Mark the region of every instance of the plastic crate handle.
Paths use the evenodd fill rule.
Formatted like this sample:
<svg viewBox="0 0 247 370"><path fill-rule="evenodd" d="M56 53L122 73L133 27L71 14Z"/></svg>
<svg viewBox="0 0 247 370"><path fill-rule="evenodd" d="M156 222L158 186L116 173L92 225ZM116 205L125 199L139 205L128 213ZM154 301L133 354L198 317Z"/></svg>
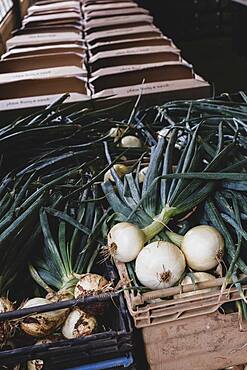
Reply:
<svg viewBox="0 0 247 370"><path fill-rule="evenodd" d="M130 352L128 355L121 357L113 359L97 362L97 363L82 365L81 366L67 369L68 370L98 370L109 369L119 367L124 367L126 368L133 364L134 360L132 355Z"/></svg>

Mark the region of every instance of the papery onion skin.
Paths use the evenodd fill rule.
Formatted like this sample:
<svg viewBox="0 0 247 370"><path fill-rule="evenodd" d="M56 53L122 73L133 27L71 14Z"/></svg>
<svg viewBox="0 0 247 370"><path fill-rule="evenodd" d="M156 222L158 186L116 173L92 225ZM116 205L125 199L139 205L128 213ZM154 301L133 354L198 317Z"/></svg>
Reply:
<svg viewBox="0 0 247 370"><path fill-rule="evenodd" d="M125 174L129 172L129 168L126 166L122 164L115 164L113 167L114 169L117 173L120 178L122 178ZM110 169L105 173L104 178L104 182L108 181L109 179L112 182L114 182L114 180L113 176L111 172L111 169Z"/></svg>
<svg viewBox="0 0 247 370"><path fill-rule="evenodd" d="M15 327L7 320L3 321L0 321L0 348L4 346L7 340L13 336L15 331ZM14 306L12 302L7 298L1 297L0 300L0 313L8 312L14 310Z"/></svg>
<svg viewBox="0 0 247 370"><path fill-rule="evenodd" d="M129 147L136 148L141 148L142 146L141 140L138 137L130 135L129 136L125 136L121 139L120 146L125 148Z"/></svg>
<svg viewBox="0 0 247 370"><path fill-rule="evenodd" d="M54 332L64 322L69 311L68 309L63 309L31 315L23 319L20 325L21 329L27 334L31 336L37 337L41 337L46 336ZM25 308L29 308L42 305L48 304L52 303L50 301L44 298L34 298L27 301L21 308L21 309Z"/></svg>
<svg viewBox="0 0 247 370"><path fill-rule="evenodd" d="M105 277L98 274L90 273L82 274L75 288L74 293L74 297L75 299L99 294L108 292L113 289L111 288L112 283L105 279ZM103 315L109 304L109 302L103 301L99 301L97 302L83 305L83 309L84 311L94 315Z"/></svg>
<svg viewBox="0 0 247 370"><path fill-rule="evenodd" d="M78 308L76 308L71 311L66 320L63 326L62 331L63 336L68 339L78 338L84 336L91 335L96 328L97 326L97 322L95 317L89 314Z"/></svg>
<svg viewBox="0 0 247 370"><path fill-rule="evenodd" d="M102 275L91 273L85 273L87 274L82 274L77 284L76 285L74 292L74 296L76 299L79 298L86 296L98 294L102 293L108 290L109 290L110 282L103 277Z"/></svg>
<svg viewBox="0 0 247 370"><path fill-rule="evenodd" d="M138 279L144 286L154 290L166 288L173 286L181 277L184 271L186 266L185 262L185 258L183 254L179 248L175 245L171 243L163 241L157 241L151 243L144 247L137 257L135 267L135 271Z"/></svg>
<svg viewBox="0 0 247 370"><path fill-rule="evenodd" d="M40 359L34 359L27 362L27 370L39 370L43 369L44 365L44 361ZM53 340L46 338L43 339L38 341L33 345L48 344L53 342Z"/></svg>
<svg viewBox="0 0 247 370"><path fill-rule="evenodd" d="M200 225L191 229L185 234L181 244L181 248L186 258L187 263L193 270L198 271L207 271L213 269L219 263L223 256L224 252L224 240L222 236L217 229L211 226L205 225Z"/></svg>
<svg viewBox="0 0 247 370"><path fill-rule="evenodd" d="M127 263L135 259L143 247L145 242L145 235L141 229L137 226L133 224L126 222L122 222L117 224L112 227L108 234L108 245L109 253L118 261Z"/></svg>
<svg viewBox="0 0 247 370"><path fill-rule="evenodd" d="M215 290L219 290L218 289L217 287L213 287L211 288L201 289L197 289L190 292L187 292L176 295L174 298L183 298L195 295L197 294L208 293ZM194 272L193 274L194 282L197 283L203 282L216 279L214 275L204 272ZM186 275L184 279L182 280L181 285L184 286L190 284L192 285L193 283L192 278L190 275Z"/></svg>

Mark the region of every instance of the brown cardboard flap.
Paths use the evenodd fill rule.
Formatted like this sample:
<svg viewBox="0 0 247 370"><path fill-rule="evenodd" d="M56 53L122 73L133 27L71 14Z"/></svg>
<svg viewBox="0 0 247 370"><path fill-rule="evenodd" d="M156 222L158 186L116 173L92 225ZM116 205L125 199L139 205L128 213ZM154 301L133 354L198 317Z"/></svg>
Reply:
<svg viewBox="0 0 247 370"><path fill-rule="evenodd" d="M133 7L138 7L138 5L136 3L132 2L126 2L122 1L124 2L119 2L100 4L95 4L83 5L82 8L83 12L88 13L86 12L95 11L100 11L110 9L121 9Z"/></svg>
<svg viewBox="0 0 247 370"><path fill-rule="evenodd" d="M0 90L0 100L8 99L23 98L28 97L50 95L56 94L73 93L78 93L82 95L87 96L86 82L83 78L79 77L63 77L59 78L52 78L36 80L36 81L31 79L27 80L23 80L10 82L2 85L2 87Z"/></svg>
<svg viewBox="0 0 247 370"><path fill-rule="evenodd" d="M131 65L139 64L137 65L173 61L180 61L180 50L167 46L147 46L149 47L132 48L116 50L104 52L99 53L93 56L89 61L89 62L93 72L99 69L112 67L116 66Z"/></svg>
<svg viewBox="0 0 247 370"><path fill-rule="evenodd" d="M4 60L11 58L15 58L31 56L42 55L50 54L71 53L75 53L81 56L82 57L85 53L85 48L82 47L77 45L65 44L60 44L62 45L53 46L55 45L50 46L46 46L32 47L12 49L8 52L3 55L2 58Z"/></svg>
<svg viewBox="0 0 247 370"><path fill-rule="evenodd" d="M45 33L35 34L37 33L25 35L15 36L7 41L6 43L7 47L7 50L14 47L23 46L38 45L55 44L59 43L62 44L70 42L73 43L73 42L82 43L82 41L81 36L74 32L57 33L53 32L55 33Z"/></svg>
<svg viewBox="0 0 247 370"><path fill-rule="evenodd" d="M85 32L89 33L93 31L95 32L98 31L98 32L103 31L108 29L112 29L117 26L117 28L124 27L132 27L140 25L151 24L152 24L154 18L150 16L145 14L140 14L142 15L137 15L121 16L108 18L98 19L93 19L89 21L86 21L84 25Z"/></svg>
<svg viewBox="0 0 247 370"><path fill-rule="evenodd" d="M41 25L37 27L27 28L22 28L15 31L14 33L15 37L17 35L21 35L39 33L37 34L44 33L57 33L72 32L77 34L81 36L82 38L82 32L81 27L75 25L71 25L67 24L62 26L60 25L51 25L53 26L47 25Z"/></svg>
<svg viewBox="0 0 247 370"><path fill-rule="evenodd" d="M133 8L114 9L105 10L101 11L93 11L85 14L85 20L97 19L102 18L114 17L122 15L130 15L145 14L149 14L149 11L143 8L137 7L131 7Z"/></svg>
<svg viewBox="0 0 247 370"><path fill-rule="evenodd" d="M0 62L0 73L5 73L26 71L30 70L46 68L50 68L68 66L75 66L83 70L86 74L86 70L81 55L73 53L61 53L59 54L52 54L32 56L15 58L4 60Z"/></svg>
<svg viewBox="0 0 247 370"><path fill-rule="evenodd" d="M0 111L9 111L20 110L24 109L25 110L30 108L31 109L39 107L47 106L53 103L58 100L61 96L61 94L49 94L51 95L36 96L21 98L10 99L4 100L0 100ZM83 101L84 105L90 102L90 97L80 93L70 93L70 95L68 99L67 97L66 103L80 102Z"/></svg>
<svg viewBox="0 0 247 370"><path fill-rule="evenodd" d="M28 15L24 17L24 19L29 17L32 16L42 16L46 15L57 14L64 13L65 9L57 9L55 10L39 11L31 12L33 13L28 13ZM74 12L78 14L79 15L81 14L79 6L77 10L77 8L69 8L65 10L69 12Z"/></svg>
<svg viewBox="0 0 247 370"><path fill-rule="evenodd" d="M80 5L78 1L63 1L65 0L58 2L47 3L42 5L37 5L37 1L35 5L30 6L28 12L30 12L30 13L37 10L38 9L47 10L51 10L59 8L59 9L63 8L66 9L69 7L76 7L76 9Z"/></svg>
<svg viewBox="0 0 247 370"><path fill-rule="evenodd" d="M146 26L142 26L125 28L109 30L102 32L94 32L89 35L87 35L86 40L88 42L92 44L102 41L105 42L130 39L134 39L150 37L154 37L161 36L161 31L154 26L150 25Z"/></svg>
<svg viewBox="0 0 247 370"><path fill-rule="evenodd" d="M157 36L158 37L141 38L139 39L121 40L106 42L98 42L92 45L88 44L89 49L89 54L91 57L96 54L101 52L108 51L131 48L136 47L157 46L160 45L167 46L171 46L172 44L171 40L165 37Z"/></svg>
<svg viewBox="0 0 247 370"><path fill-rule="evenodd" d="M42 23L51 21L66 20L76 21L81 19L81 15L75 12L62 12L64 13L54 14L48 14L44 15L36 16L35 15L26 17L23 21L23 25L34 23Z"/></svg>
<svg viewBox="0 0 247 370"><path fill-rule="evenodd" d="M190 79L186 79L167 81L161 81L142 84L135 85L126 87L122 87L111 89L106 89L95 94L93 94L92 99L96 101L102 99L102 102L110 100L110 101L115 100L123 101L132 98L132 97L143 96L149 97L149 102L156 103L156 105L158 101L162 101L174 99L183 99L209 97L210 95L210 86L207 82L199 80L194 78Z"/></svg>
<svg viewBox="0 0 247 370"><path fill-rule="evenodd" d="M70 76L76 76L86 78L87 76L85 72L81 68L73 66L65 66L61 67L46 68L38 69L34 69L25 71L8 73L2 73L0 76L0 86L9 82L17 81L22 80L37 80L44 79L61 77Z"/></svg>
<svg viewBox="0 0 247 370"><path fill-rule="evenodd" d="M93 92L96 93L102 90L121 87L141 84L144 80L146 84L147 83L163 81L167 81L185 79L189 79L193 78L193 72L191 68L187 65L183 64L179 62L169 62L165 63L162 63L151 66L150 65L132 66L125 67L125 71L119 67L115 67L115 73L109 68L105 70L103 69L98 71L98 75L94 75L89 81ZM120 70L117 73L117 68Z"/></svg>

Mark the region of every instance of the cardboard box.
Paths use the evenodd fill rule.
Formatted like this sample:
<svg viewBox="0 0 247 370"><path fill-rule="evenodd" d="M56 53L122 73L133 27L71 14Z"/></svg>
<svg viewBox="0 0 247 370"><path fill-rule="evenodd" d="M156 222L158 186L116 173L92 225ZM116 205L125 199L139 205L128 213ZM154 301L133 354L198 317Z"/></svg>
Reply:
<svg viewBox="0 0 247 370"><path fill-rule="evenodd" d="M197 99L211 97L210 85L206 82L199 78L191 78L189 79L184 79L167 81L153 82L124 87L103 90L92 95L92 99L95 109L104 108L125 101L131 101L136 102L137 98L141 96L140 102L142 106L158 104L162 104L166 101L182 99Z"/></svg>
<svg viewBox="0 0 247 370"><path fill-rule="evenodd" d="M98 53L89 59L89 65L92 71L95 71L103 68L107 68L117 66L136 65L156 63L173 61L177 61L181 60L180 55L180 50L169 46L162 46L152 46L114 50L103 52Z"/></svg>
<svg viewBox="0 0 247 370"><path fill-rule="evenodd" d="M70 97L69 102L81 101L86 102L90 101L90 94L87 88L86 81L82 77L72 76L65 77L47 78L38 80L29 79L10 82L2 85L2 89L0 91L0 110L2 111L6 110L23 109L43 106L51 103L63 94L67 92L70 93Z"/></svg>
<svg viewBox="0 0 247 370"><path fill-rule="evenodd" d="M53 68L58 67L73 66L79 68L81 74L83 74L86 78L87 72L82 56L78 54L67 52L69 53L52 54L32 56L22 57L9 59L0 61L0 84L2 78L1 74L6 73L14 73L27 71L38 70L45 68Z"/></svg>
<svg viewBox="0 0 247 370"><path fill-rule="evenodd" d="M98 11L94 11L85 13L84 16L85 20L88 21L92 19L106 18L110 17L114 17L124 15L134 15L149 14L149 11L143 8L137 7L131 7L133 8L113 9Z"/></svg>
<svg viewBox="0 0 247 370"><path fill-rule="evenodd" d="M16 81L16 82L25 80L29 80L31 79L37 83L37 80L44 79L61 77L70 76L74 76L86 78L86 76L84 72L83 74L83 70L78 67L72 66L64 66L62 67L43 68L41 69L34 69L21 72L4 73L0 74L0 87L5 86L6 83L12 82Z"/></svg>
<svg viewBox="0 0 247 370"><path fill-rule="evenodd" d="M194 74L192 68L187 64L179 62L168 62L164 63L135 65L131 65L105 68L94 72L89 80L91 90L93 94L97 93L104 90L112 89L122 87L128 87L141 84L145 81L145 83L160 82L165 82L173 80L188 79L194 79Z"/></svg>
<svg viewBox="0 0 247 370"><path fill-rule="evenodd" d="M30 56L43 55L50 54L73 53L75 53L81 56L81 57L85 55L86 50L84 47L77 45L65 44L61 44L59 45L40 46L36 47L27 47L12 49L8 52L2 55L2 59L5 60L11 58L16 58Z"/></svg>
<svg viewBox="0 0 247 370"><path fill-rule="evenodd" d="M156 37L151 37L136 39L130 39L113 41L105 42L98 42L92 45L88 43L88 52L90 57L91 57L97 53L106 51L110 51L122 49L126 49L136 47L159 46L157 45L167 46L171 46L175 48L175 46L170 39L169 39L164 36L158 36Z"/></svg>
<svg viewBox="0 0 247 370"><path fill-rule="evenodd" d="M36 46L53 44L55 45L58 44L71 43L79 45L83 45L83 41L80 35L75 32L69 32L59 33L53 32L55 33L49 33L31 34L15 36L6 42L7 50L10 50L11 48L18 47L24 47L38 45Z"/></svg>
<svg viewBox="0 0 247 370"><path fill-rule="evenodd" d="M124 28L109 30L102 32L93 32L91 33L85 37L86 41L92 45L96 43L97 42L107 42L121 40L137 39L139 38L154 37L161 36L161 32L159 29L152 25L146 25L148 26L143 26Z"/></svg>
<svg viewBox="0 0 247 370"><path fill-rule="evenodd" d="M118 29L123 28L138 26L143 26L148 25L153 23L153 17L150 16L145 14L141 14L139 15L134 15L122 16L106 18L98 19L92 19L89 21L85 21L84 24L84 30L86 33L97 32L113 29L118 28Z"/></svg>

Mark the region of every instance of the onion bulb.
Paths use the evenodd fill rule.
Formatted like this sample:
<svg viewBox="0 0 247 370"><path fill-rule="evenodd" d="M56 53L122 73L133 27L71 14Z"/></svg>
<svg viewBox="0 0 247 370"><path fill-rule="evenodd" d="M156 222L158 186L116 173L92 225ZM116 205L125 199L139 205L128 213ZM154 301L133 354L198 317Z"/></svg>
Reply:
<svg viewBox="0 0 247 370"><path fill-rule="evenodd" d="M21 329L27 334L32 336L39 337L46 336L54 332L64 321L68 313L68 309L62 309L58 310L35 314L24 318L20 325ZM34 298L27 301L21 308L21 309L34 307L43 305L51 303L50 301L44 298Z"/></svg>
<svg viewBox="0 0 247 370"><path fill-rule="evenodd" d="M27 362L27 370L39 370L43 369L44 365L44 361L40 359L35 359ZM35 343L35 345L48 344L54 342L51 339L45 338L41 340L40 340Z"/></svg>
<svg viewBox="0 0 247 370"><path fill-rule="evenodd" d="M139 183L143 183L148 169L148 166L147 166L143 168L142 168L139 173L138 176Z"/></svg>
<svg viewBox="0 0 247 370"><path fill-rule="evenodd" d="M112 127L109 132L109 136L115 139L114 140L114 141L119 140L117 139L121 138L124 133L125 129L124 128L116 127Z"/></svg>
<svg viewBox="0 0 247 370"><path fill-rule="evenodd" d="M189 230L185 235L182 241L181 245L181 249L186 257L187 263L193 270L198 271L207 271L213 269L219 262L222 259L224 251L224 240L221 234L214 227L206 225L199 225Z"/></svg>
<svg viewBox="0 0 247 370"><path fill-rule="evenodd" d="M197 283L204 282L209 280L213 280L217 279L211 274L204 272L195 272L194 274L193 272L194 282ZM208 293L214 290L215 290L219 289L217 288L213 287L215 288L210 288L204 289L194 290L190 292L182 293L178 295L174 296L174 298L185 297L191 296L192 295L204 293ZM181 285L184 286L189 284L193 285L193 281L190 275L186 275L184 279L182 280Z"/></svg>
<svg viewBox="0 0 247 370"><path fill-rule="evenodd" d="M85 312L78 308L76 308L71 311L66 320L63 326L62 331L63 336L68 339L78 338L84 336L91 335L94 330L96 329L97 323L96 318L93 316Z"/></svg>
<svg viewBox="0 0 247 370"><path fill-rule="evenodd" d="M113 226L108 234L108 248L107 246L108 251L112 257L121 262L129 262L135 259L143 247L145 242L145 235L143 231L137 226L133 224L126 222L122 222Z"/></svg>
<svg viewBox="0 0 247 370"><path fill-rule="evenodd" d="M120 146L124 148L132 147L133 148L141 148L142 146L141 140L138 137L130 135L129 136L125 136L121 139Z"/></svg>
<svg viewBox="0 0 247 370"><path fill-rule="evenodd" d="M173 286L181 277L185 269L185 259L183 254L179 248L175 245L171 243L163 241L157 241L149 244L143 248L137 257L135 267L135 271L137 276L139 280L144 286L154 290L166 288Z"/></svg>
<svg viewBox="0 0 247 370"><path fill-rule="evenodd" d="M75 288L74 292L74 296L76 299L88 296L97 295L111 290L111 283L102 276L97 274L89 273L80 276L80 278ZM108 302L102 301L98 301L98 302L87 304L83 307L83 310L90 313L94 315L102 315L105 311L108 305Z"/></svg>
<svg viewBox="0 0 247 370"><path fill-rule="evenodd" d="M13 325L7 320L5 321L0 321L0 348L6 344L6 340L14 335L15 330ZM14 307L12 303L6 298L2 298L4 297L0 298L0 313L8 312L14 310Z"/></svg>
<svg viewBox="0 0 247 370"><path fill-rule="evenodd" d="M108 291L111 283L102 276L97 274L89 273L88 273L81 275L81 276L76 286L74 292L74 296L76 299L79 298L86 296L99 294L103 292Z"/></svg>
<svg viewBox="0 0 247 370"><path fill-rule="evenodd" d="M119 177L122 178L125 174L129 172L129 168L127 166L120 164L115 164L113 167ZM113 182L114 182L114 179L111 172L111 169L110 169L105 173L104 177L104 181L105 183L108 179L109 180Z"/></svg>

